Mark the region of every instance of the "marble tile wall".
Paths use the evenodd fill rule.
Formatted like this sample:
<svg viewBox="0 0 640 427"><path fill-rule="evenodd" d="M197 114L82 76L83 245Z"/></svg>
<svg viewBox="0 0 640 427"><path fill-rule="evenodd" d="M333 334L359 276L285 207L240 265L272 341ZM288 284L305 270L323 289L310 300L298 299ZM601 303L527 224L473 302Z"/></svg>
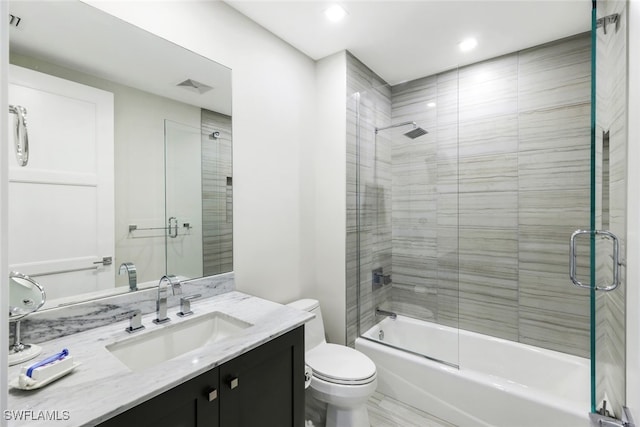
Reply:
<svg viewBox="0 0 640 427"><path fill-rule="evenodd" d="M582 356L589 357L589 293L572 285L568 279L568 257L567 248L570 234L577 228L589 229L590 204L590 48L590 36L586 34L557 43L530 49L520 53L519 76L519 233L519 341ZM578 260L580 271L588 272L588 260L586 250ZM588 247L588 242L583 242L583 247Z"/></svg>
<svg viewBox="0 0 640 427"><path fill-rule="evenodd" d="M620 17L618 29L613 26L608 26L606 35L601 27L596 33L596 145L599 151L597 161L599 176L599 193L597 198L598 228L610 230L621 239L621 260L625 259L626 222L625 218L626 198L627 119L625 114L627 85L626 80L627 35L626 20L627 3L623 1L600 1L598 5L597 18L617 13ZM608 293L597 292L596 297L596 404L599 408L603 399L608 399L607 405L618 417L626 401L625 396L625 313L626 277L624 263L620 269L620 288ZM598 242L596 257L598 265L598 283L610 283L612 275L611 250L608 242ZM602 134L609 131L608 144Z"/></svg>
<svg viewBox="0 0 640 427"><path fill-rule="evenodd" d="M202 134L202 178L203 264L203 274L207 276L227 272L233 270L232 200L233 192L232 163L232 120L230 116L203 109L201 114ZM219 138L215 139L210 138L211 133L215 131L220 132Z"/></svg>
<svg viewBox="0 0 640 427"><path fill-rule="evenodd" d="M572 230L589 226L590 36L582 35L402 84L391 89L391 123L414 120L430 133L411 141L398 132L390 132L392 178L369 182L364 188L382 185L386 196L390 184L391 212L391 270L394 284L386 291L384 303L397 312L473 331L588 357L589 306L588 293L573 287L568 279L568 241ZM578 264L585 270L589 265L583 255ZM370 248L361 242L363 253Z"/></svg>

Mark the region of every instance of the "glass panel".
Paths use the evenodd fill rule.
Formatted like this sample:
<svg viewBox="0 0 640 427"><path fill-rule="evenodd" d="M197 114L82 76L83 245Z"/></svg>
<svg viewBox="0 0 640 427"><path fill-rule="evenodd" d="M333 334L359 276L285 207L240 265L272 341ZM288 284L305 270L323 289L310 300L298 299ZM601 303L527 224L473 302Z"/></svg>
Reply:
<svg viewBox="0 0 640 427"><path fill-rule="evenodd" d="M626 281L624 269L626 225L625 213L626 207L626 104L626 1L600 1L594 10L592 34L594 71L592 75L592 157L592 229L610 230L620 239L620 287L610 292L592 292L592 331L591 335L592 357L592 410L619 418L626 398L625 393L625 295ZM592 281L603 287L612 283L614 269L611 240L595 237L593 243L591 273Z"/></svg>
<svg viewBox="0 0 640 427"><path fill-rule="evenodd" d="M203 265L202 234L201 149L201 129L165 119L165 223L168 228L166 234L166 262L167 274L181 275L191 278L202 277Z"/></svg>
<svg viewBox="0 0 640 427"><path fill-rule="evenodd" d="M166 273L192 278L218 274L231 271L233 263L232 212L232 201L233 195L231 117L220 113L202 109L200 128L165 119L165 223L168 228L166 235Z"/></svg>
<svg viewBox="0 0 640 427"><path fill-rule="evenodd" d="M355 118L355 156L357 168L356 181L358 267L358 319L361 336L451 365L458 366L458 157L457 125L458 81L457 70L392 87L385 85L360 91L349 99ZM401 324L402 319L420 320L440 327L423 329L419 336L409 337L407 323ZM390 313L398 315L396 321L388 319Z"/></svg>

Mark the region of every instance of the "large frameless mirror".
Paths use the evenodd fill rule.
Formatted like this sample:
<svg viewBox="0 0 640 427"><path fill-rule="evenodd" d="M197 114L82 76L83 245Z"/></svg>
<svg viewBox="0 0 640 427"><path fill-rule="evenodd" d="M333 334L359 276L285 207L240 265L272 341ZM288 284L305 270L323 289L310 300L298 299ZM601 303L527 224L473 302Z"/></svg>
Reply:
<svg viewBox="0 0 640 427"><path fill-rule="evenodd" d="M21 164L9 156L9 268L37 278L49 295L46 308L153 286L166 273L186 279L232 271L231 198L231 70L219 64L78 1L51 2L11 1L9 104L23 109L28 135L28 163ZM188 131L189 139L172 133L166 122ZM10 134L9 150L26 146L14 136ZM174 165L189 165L189 177L175 171Z"/></svg>

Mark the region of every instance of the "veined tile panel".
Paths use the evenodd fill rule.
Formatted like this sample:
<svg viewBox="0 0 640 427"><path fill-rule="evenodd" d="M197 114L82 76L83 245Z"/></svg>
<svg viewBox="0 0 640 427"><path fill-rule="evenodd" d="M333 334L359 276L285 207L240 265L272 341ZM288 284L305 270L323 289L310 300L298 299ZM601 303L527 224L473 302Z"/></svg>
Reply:
<svg viewBox="0 0 640 427"><path fill-rule="evenodd" d="M517 249L517 228L471 228L461 226L459 231L460 235L459 246L459 267L460 327L472 331L517 341L518 327L518 276ZM477 312L482 307L482 313Z"/></svg>
<svg viewBox="0 0 640 427"><path fill-rule="evenodd" d="M508 154L518 152L518 119L517 110L510 112L512 113L496 116L488 116L478 120L470 121L460 122L459 126L459 154L461 158L480 156Z"/></svg>
<svg viewBox="0 0 640 427"><path fill-rule="evenodd" d="M577 228L589 229L590 190L590 39L588 35L581 35L520 52L518 60L519 140L518 171L518 226L519 296L520 318L519 341L584 356L589 352L588 328L589 320L588 292L582 292L568 281L569 257L567 250L570 234ZM588 282L589 261L586 249L578 259L579 271L585 275L580 278Z"/></svg>
<svg viewBox="0 0 640 427"><path fill-rule="evenodd" d="M518 153L504 153L506 154L491 155L476 157L461 157L459 165L459 193L479 193L514 192L518 190Z"/></svg>
<svg viewBox="0 0 640 427"><path fill-rule="evenodd" d="M457 195L459 189L458 186L459 161L458 126L453 124L443 125L439 124L436 129L437 161L437 192L440 197L443 194L450 194Z"/></svg>
<svg viewBox="0 0 640 427"><path fill-rule="evenodd" d="M590 35L585 33L580 35L521 51L518 56L518 108L520 112L548 109L557 106L564 106L590 103L591 61L590 62L591 48Z"/></svg>
<svg viewBox="0 0 640 427"><path fill-rule="evenodd" d="M531 309L524 307L519 308L519 342L559 351L583 357L589 357L589 348L584 345L589 342L590 333L589 322L585 322L584 315L574 315L560 311L549 311L542 309Z"/></svg>
<svg viewBox="0 0 640 427"><path fill-rule="evenodd" d="M493 229L508 228L516 229L518 225L518 199L519 195L517 191L505 191L501 192L489 192L461 193L459 196L459 215L460 227L481 228Z"/></svg>
<svg viewBox="0 0 640 427"><path fill-rule="evenodd" d="M501 57L464 67L459 70L459 102L458 121L462 130L467 123L482 119L494 118L518 112L518 82L517 78L518 57L515 53Z"/></svg>
<svg viewBox="0 0 640 427"><path fill-rule="evenodd" d="M459 69L449 71L436 75L437 87L437 96L436 100L437 114L437 120L438 126L454 125L456 128L459 120Z"/></svg>
<svg viewBox="0 0 640 427"><path fill-rule="evenodd" d="M437 270L438 275L437 280L437 297L438 301L436 317L438 323L453 327L459 327L459 298L460 294L459 285L460 277L459 260L459 230L457 225L457 214L452 216L456 220L453 226L443 226L439 219L438 225ZM454 195L451 205L457 209L457 195ZM441 201L438 205L442 206ZM441 213L439 210L439 217Z"/></svg>

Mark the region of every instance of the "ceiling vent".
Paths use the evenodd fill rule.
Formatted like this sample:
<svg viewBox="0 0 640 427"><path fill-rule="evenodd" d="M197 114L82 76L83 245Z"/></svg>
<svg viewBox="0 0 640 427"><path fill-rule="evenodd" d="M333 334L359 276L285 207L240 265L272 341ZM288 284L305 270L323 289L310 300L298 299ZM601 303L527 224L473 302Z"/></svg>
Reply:
<svg viewBox="0 0 640 427"><path fill-rule="evenodd" d="M203 83L196 81L192 79L188 79L176 85L193 91L196 91L201 94L203 94L213 89L214 88Z"/></svg>

